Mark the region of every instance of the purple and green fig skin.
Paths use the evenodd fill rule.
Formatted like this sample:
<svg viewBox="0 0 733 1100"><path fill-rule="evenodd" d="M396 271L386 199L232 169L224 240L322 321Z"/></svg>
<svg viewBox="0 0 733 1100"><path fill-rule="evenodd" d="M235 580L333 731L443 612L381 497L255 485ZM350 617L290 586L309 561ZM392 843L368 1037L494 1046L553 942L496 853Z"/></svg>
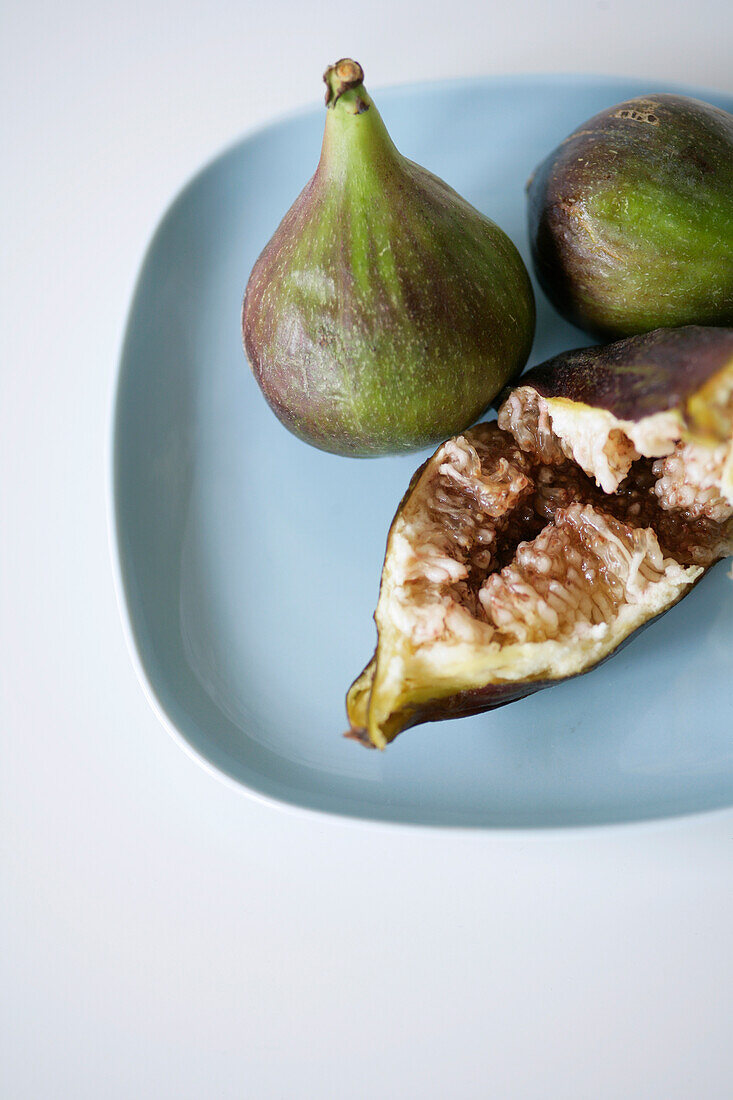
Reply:
<svg viewBox="0 0 733 1100"><path fill-rule="evenodd" d="M530 239L536 274L548 298L566 319L598 337L618 337L688 324L733 326L733 114L698 100L663 93L633 99L603 111L579 127L536 169L527 186Z"/></svg>
<svg viewBox="0 0 733 1100"><path fill-rule="evenodd" d="M467 427L481 415L498 391L523 368L533 341L535 317L534 298L526 267L508 236L437 177L399 154L364 86L361 66L346 58L325 71L327 111L322 151L316 172L284 218L253 268L244 299L242 321L244 349L263 394L277 416L292 433L319 449L359 457L417 450Z"/></svg>

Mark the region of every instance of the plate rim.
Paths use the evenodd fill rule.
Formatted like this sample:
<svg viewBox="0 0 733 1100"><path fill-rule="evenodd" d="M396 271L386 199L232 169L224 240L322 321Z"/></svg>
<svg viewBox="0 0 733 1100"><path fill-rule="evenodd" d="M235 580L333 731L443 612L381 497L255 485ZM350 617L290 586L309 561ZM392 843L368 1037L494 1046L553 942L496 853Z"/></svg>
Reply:
<svg viewBox="0 0 733 1100"><path fill-rule="evenodd" d="M158 214L152 232L140 254L130 286L107 393L105 443L105 506L107 537L114 593L126 647L142 691L158 721L184 753L209 775L248 798L276 810L321 821L338 821L354 827L447 832L527 840L582 838L632 829L656 830L675 827L699 819L733 817L733 805L686 811L666 816L585 823L566 822L544 825L516 825L493 822L467 824L459 821L411 821L356 809L317 808L305 802L276 796L219 767L198 749L170 716L151 681L132 620L131 606L124 577L116 488L118 468L119 408L126 348L138 293L148 259L153 253L162 230L186 195L203 176L237 149L253 143L264 134L314 114L315 103L276 114L270 119L247 129L215 151L184 180ZM432 93L454 88L536 82L588 84L594 81L615 84L643 83L643 78L632 75L585 72L511 72L374 85L380 93L407 94L420 90ZM728 100L733 112L733 94L721 89L672 82L664 86L664 92L698 98L713 97ZM649 94L663 94L656 81L650 81Z"/></svg>

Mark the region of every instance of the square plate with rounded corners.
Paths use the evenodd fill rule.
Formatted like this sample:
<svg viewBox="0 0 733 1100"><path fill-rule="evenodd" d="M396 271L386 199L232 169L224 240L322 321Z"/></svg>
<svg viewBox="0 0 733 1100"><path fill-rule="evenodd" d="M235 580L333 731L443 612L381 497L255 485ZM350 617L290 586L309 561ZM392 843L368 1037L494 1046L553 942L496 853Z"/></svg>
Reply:
<svg viewBox="0 0 733 1100"><path fill-rule="evenodd" d="M424 824L532 828L637 821L733 806L732 582L719 564L689 597L607 664L591 673L484 716L412 729L382 753L369 752L340 736L345 725L344 692L374 650L373 616L387 529L398 501L424 455L353 461L315 451L288 434L271 413L252 378L240 345L240 300L253 262L318 162L323 108L275 123L234 145L201 171L170 206L149 247L134 295L122 355L114 415L112 494L118 575L139 670L157 711L200 759L262 796L292 805L362 818ZM379 92L376 102L401 152L438 174L509 233L528 261L523 188L531 171L573 128L602 108L652 90L641 81L580 77L512 77L424 85ZM530 364L590 340L558 317L538 291L538 329ZM731 110L731 97L697 92L700 97Z"/></svg>

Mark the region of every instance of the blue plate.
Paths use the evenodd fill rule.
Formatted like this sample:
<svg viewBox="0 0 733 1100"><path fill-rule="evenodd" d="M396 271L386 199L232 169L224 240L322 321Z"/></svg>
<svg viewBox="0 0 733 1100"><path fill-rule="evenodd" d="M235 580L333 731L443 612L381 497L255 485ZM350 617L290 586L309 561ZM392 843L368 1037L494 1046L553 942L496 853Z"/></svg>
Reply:
<svg viewBox="0 0 733 1100"><path fill-rule="evenodd" d="M118 569L137 664L155 709L199 758L259 795L293 805L357 817L412 823L530 828L636 821L733 805L732 583L719 565L689 597L601 669L491 714L409 730L382 754L343 739L345 690L374 650L373 620L386 533L398 501L422 456L354 461L317 452L291 436L272 415L249 372L240 343L240 302L253 261L316 166L324 120L322 107L271 126L238 143L198 174L168 210L148 250L134 295L122 356L114 418L113 487ZM456 82L377 92L377 103L401 152L437 173L508 232L528 260L523 185L535 165L578 124L604 107L653 89L641 80L523 77ZM557 316L538 291L538 329L531 364L589 339ZM733 110L731 97L695 92L709 101Z"/></svg>

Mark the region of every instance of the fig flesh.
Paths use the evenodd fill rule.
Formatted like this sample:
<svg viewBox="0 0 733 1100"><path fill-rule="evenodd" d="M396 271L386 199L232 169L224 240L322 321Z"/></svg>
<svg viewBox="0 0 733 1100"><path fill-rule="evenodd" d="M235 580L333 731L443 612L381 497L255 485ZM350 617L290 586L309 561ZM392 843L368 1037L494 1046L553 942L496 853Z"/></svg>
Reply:
<svg viewBox="0 0 733 1100"><path fill-rule="evenodd" d="M498 423L482 424L443 444L413 478L389 531L376 615L378 638L377 653L346 696L351 736L380 749L411 725L490 710L593 668L613 654L632 634L680 600L716 560L733 553L733 506L718 495L714 504L691 459L691 477L678 439L670 446L679 468L660 471L653 457L637 455L612 493L607 493L564 452L567 442L554 434L549 415L519 419L515 390L501 406ZM686 394L688 406L722 372L717 360L695 390Z"/></svg>
<svg viewBox="0 0 733 1100"><path fill-rule="evenodd" d="M529 230L536 272L545 293L564 317L593 334L615 337L688 324L733 325L733 115L701 101L681 96L662 94L630 100L603 111L579 127L537 168L528 184Z"/></svg>
<svg viewBox="0 0 733 1100"><path fill-rule="evenodd" d="M659 477L655 489L663 507L683 507L687 499L692 514L707 514L722 519L733 505L733 329L691 326L678 329L660 330L609 344L566 352L525 373L516 389L506 397L499 414L499 426L513 433L522 448L541 455L546 462L573 460L607 493L614 493L638 458L657 458L654 468ZM686 484L673 485L674 480L684 476Z"/></svg>
<svg viewBox="0 0 733 1100"><path fill-rule="evenodd" d="M502 387L525 365L534 334L534 299L526 268L509 238L443 181L399 154L364 86L361 66L346 58L326 70L327 106L322 152L316 173L296 200L254 266L245 295L242 320L244 347L255 376L273 411L292 432L315 447L345 455L364 456L410 451L434 443L476 421Z"/></svg>

